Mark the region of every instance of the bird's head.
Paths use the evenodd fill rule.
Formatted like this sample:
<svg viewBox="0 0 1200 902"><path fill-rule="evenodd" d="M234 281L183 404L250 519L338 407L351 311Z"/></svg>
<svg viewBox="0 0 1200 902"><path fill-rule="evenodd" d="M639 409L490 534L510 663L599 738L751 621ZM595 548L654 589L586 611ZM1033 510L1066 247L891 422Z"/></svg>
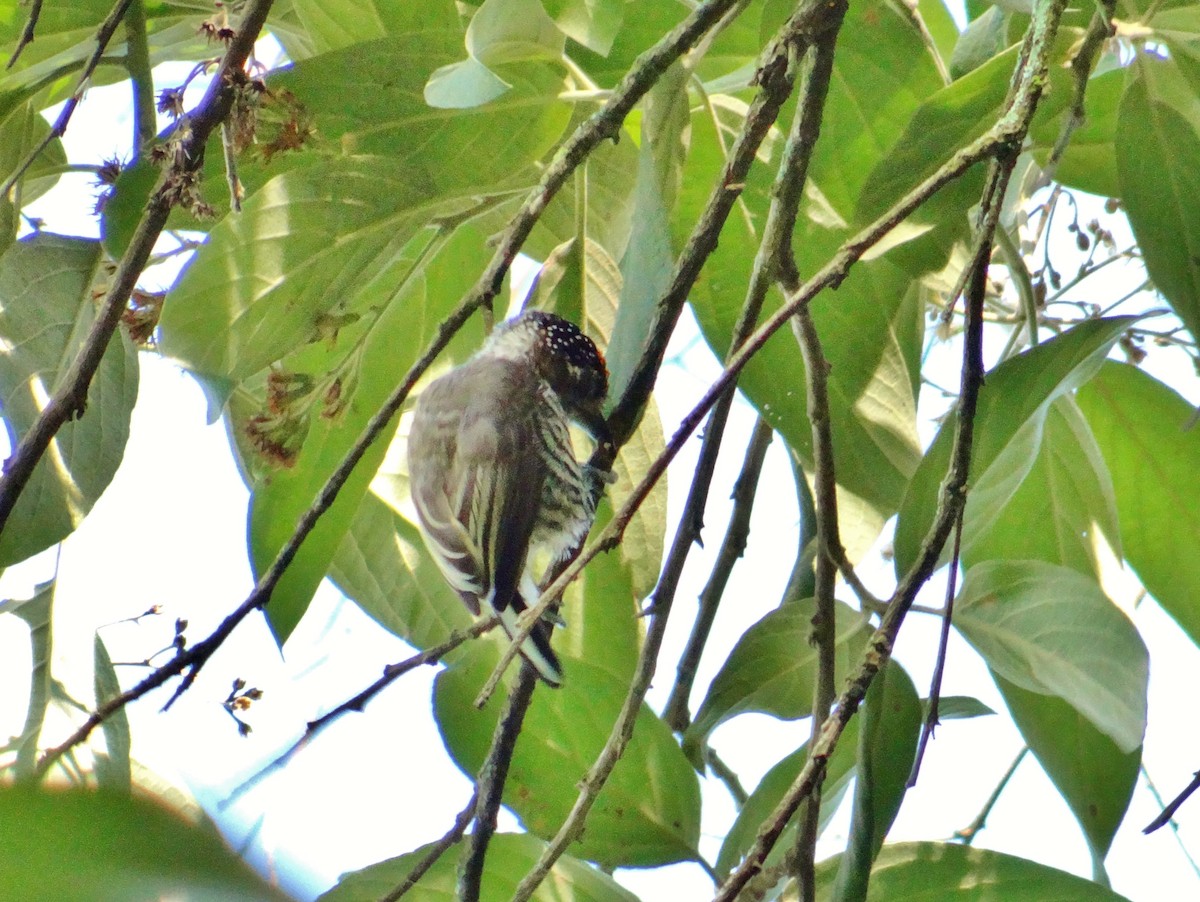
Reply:
<svg viewBox="0 0 1200 902"><path fill-rule="evenodd" d="M608 375L604 359L594 342L573 323L565 318L543 311L527 311L497 327L483 351L498 356L530 360L540 376L555 392L568 415L589 431L598 442L608 442L608 431L600 410L608 390Z"/></svg>

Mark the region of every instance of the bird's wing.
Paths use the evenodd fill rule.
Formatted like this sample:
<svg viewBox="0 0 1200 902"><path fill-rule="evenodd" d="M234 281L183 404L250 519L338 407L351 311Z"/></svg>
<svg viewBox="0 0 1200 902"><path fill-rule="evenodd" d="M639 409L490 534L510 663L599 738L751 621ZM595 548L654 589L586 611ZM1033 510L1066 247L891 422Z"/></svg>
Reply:
<svg viewBox="0 0 1200 902"><path fill-rule="evenodd" d="M529 422L534 406L523 400L511 405L505 418L497 418L495 409L474 413L468 410L459 433L455 468L461 475L456 481L463 491L456 501L457 517L478 553L480 568L490 584L490 591L484 594L496 612L504 612L517 597L537 516L546 469L545 464L530 436L536 434L536 423Z"/></svg>

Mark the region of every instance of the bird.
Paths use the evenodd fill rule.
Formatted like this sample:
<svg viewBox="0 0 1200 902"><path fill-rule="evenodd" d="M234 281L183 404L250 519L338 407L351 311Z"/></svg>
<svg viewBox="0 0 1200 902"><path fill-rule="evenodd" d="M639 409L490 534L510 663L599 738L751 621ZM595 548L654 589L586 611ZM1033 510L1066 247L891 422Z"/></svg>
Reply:
<svg viewBox="0 0 1200 902"><path fill-rule="evenodd" d="M609 389L605 360L593 341L574 323L549 311L529 310L497 326L476 355L428 385L417 400L406 446L411 492L420 531L442 574L475 617L489 609L512 638L520 615L540 594L533 573L535 559L558 563L582 543L594 519L598 498L610 476L576 459L570 436L570 423L578 424L598 445L612 445L601 407ZM562 685L562 664L551 646L552 623L540 620L519 649L547 685Z"/></svg>

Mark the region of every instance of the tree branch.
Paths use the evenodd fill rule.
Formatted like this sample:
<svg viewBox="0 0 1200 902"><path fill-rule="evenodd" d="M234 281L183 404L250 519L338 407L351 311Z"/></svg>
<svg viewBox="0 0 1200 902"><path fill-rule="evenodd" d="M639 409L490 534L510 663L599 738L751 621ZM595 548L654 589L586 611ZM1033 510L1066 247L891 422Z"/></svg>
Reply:
<svg viewBox="0 0 1200 902"><path fill-rule="evenodd" d="M759 416L746 449L742 468L734 484L733 507L723 541L713 565L710 577L699 597L699 609L690 635L677 667L677 677L661 717L674 731L683 732L690 723L688 701L701 657L710 634L723 593L734 566L744 553L750 530L750 521L759 479L767 450L773 438L773 428Z"/></svg>
<svg viewBox="0 0 1200 902"><path fill-rule="evenodd" d="M527 659L522 659L522 664L494 732L488 755L477 777L475 793L477 803L474 815L475 826L465 850L458 881L458 899L462 902L479 902L487 849L495 830L504 787L518 737L538 680L536 669Z"/></svg>
<svg viewBox="0 0 1200 902"><path fill-rule="evenodd" d="M814 612L809 643L816 646L818 667L813 689L812 720L809 747L813 748L835 697L836 633L834 591L838 571L832 547L840 547L837 506L835 463L828 394L828 365L809 307L798 309L793 325L805 364L808 400L807 405L813 440L817 551L815 566ZM819 776L801 814L796 843L797 854L796 875L801 900L811 902L816 896L815 857L819 826L821 778Z"/></svg>
<svg viewBox="0 0 1200 902"><path fill-rule="evenodd" d="M421 860L416 864L405 878L396 888L380 899L380 902L396 902L418 883L420 879L440 858L447 850L461 840L475 813L477 802L477 789L472 795L465 807L459 813L449 831L435 843Z"/></svg>
<svg viewBox="0 0 1200 902"><path fill-rule="evenodd" d="M36 26L43 6L43 0L32 0L29 13L16 47L8 60L6 68L11 70L27 45L32 43L35 37Z"/></svg>

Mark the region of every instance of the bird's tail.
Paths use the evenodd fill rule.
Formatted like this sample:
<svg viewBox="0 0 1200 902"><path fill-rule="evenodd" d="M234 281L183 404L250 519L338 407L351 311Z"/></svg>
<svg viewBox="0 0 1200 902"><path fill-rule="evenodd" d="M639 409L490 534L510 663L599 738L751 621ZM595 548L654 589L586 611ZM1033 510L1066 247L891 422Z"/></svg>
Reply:
<svg viewBox="0 0 1200 902"><path fill-rule="evenodd" d="M560 661L551 646L552 624L544 619L538 622L522 644L520 650L522 654L533 666L542 680L550 686L556 688L562 686L563 674ZM517 620L527 607L519 594L514 594L510 604L498 612L501 625L510 638L516 635L518 628Z"/></svg>

